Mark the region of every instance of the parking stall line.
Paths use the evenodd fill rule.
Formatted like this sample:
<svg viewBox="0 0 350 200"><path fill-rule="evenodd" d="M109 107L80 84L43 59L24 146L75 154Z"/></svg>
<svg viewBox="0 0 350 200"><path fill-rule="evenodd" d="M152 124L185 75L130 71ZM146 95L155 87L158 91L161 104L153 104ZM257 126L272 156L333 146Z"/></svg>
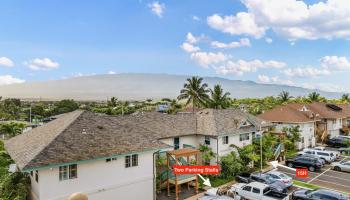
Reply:
<svg viewBox="0 0 350 200"><path fill-rule="evenodd" d="M350 189L350 186L349 185L345 185L341 184L328 181L318 179L314 181L318 181L327 183L339 186L343 187L348 188Z"/></svg>
<svg viewBox="0 0 350 200"><path fill-rule="evenodd" d="M321 173L320 174L309 181L307 182L309 183L321 176L327 172L332 169L331 167L329 168L323 172ZM345 160L345 159L345 158L340 161L341 162Z"/></svg>

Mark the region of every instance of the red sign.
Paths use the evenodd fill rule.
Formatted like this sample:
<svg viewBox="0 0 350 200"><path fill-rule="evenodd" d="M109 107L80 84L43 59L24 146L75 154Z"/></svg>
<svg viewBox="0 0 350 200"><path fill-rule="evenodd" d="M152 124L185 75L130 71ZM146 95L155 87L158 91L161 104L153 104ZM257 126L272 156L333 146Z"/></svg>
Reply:
<svg viewBox="0 0 350 200"><path fill-rule="evenodd" d="M308 176L308 169L306 168L297 168L296 171L296 177L299 178L307 178Z"/></svg>
<svg viewBox="0 0 350 200"><path fill-rule="evenodd" d="M215 175L220 173L219 167L218 165L210 166L191 166L179 165L175 165L173 166L174 174L178 175L181 174L208 174Z"/></svg>

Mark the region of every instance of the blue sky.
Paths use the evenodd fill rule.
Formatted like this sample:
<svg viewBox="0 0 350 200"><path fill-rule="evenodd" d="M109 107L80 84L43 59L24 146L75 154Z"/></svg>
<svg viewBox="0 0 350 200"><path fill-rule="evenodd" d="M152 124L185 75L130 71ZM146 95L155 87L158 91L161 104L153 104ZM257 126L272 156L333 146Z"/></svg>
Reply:
<svg viewBox="0 0 350 200"><path fill-rule="evenodd" d="M341 0L316 1L276 0L222 0L218 1L200 0L177 1L173 0L152 1L140 0L116 1L110 0L96 1L40 0L28 1L4 0L1 5L0 20L1 27L0 38L0 85L28 81L59 79L85 75L115 73L136 72L183 74L206 76L216 76L232 79L249 80L269 84L283 84L330 91L339 91L350 92L349 80L350 62L350 22L350 2Z"/></svg>

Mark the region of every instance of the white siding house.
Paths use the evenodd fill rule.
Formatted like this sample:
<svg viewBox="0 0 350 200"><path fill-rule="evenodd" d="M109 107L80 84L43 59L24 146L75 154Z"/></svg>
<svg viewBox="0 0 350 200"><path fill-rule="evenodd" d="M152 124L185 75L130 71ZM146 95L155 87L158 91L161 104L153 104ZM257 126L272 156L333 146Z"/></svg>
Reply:
<svg viewBox="0 0 350 200"><path fill-rule="evenodd" d="M258 116L267 121L269 121L275 124L275 128L277 132L282 132L284 128L299 127L300 133L300 141L295 144L298 149L301 149L315 146L316 142L315 133L316 135L316 122L319 121L314 113L302 104L289 104L287 105L279 106L271 110L266 111L262 114Z"/></svg>
<svg viewBox="0 0 350 200"><path fill-rule="evenodd" d="M241 147L252 143L253 133L262 128L261 121L253 116L235 109L219 110L206 109L194 114L187 114L181 113L172 115L153 112L135 115L119 116L106 116L79 110L65 114L50 122L11 139L5 142L6 149L21 171L30 173L31 181L31 191L34 200L65 200L72 194L78 192L86 193L90 200L113 200L117 199L138 200L153 200L155 191L154 183L156 178L155 155L159 152L183 148L198 148L203 144L208 145L217 156L209 164L217 164L220 157L226 155L233 150L229 145L233 144Z"/></svg>
<svg viewBox="0 0 350 200"><path fill-rule="evenodd" d="M119 199L138 199L153 200L153 152L144 152L139 154L133 154L138 155L137 164L138 165L127 167L126 166L125 156L118 156L108 162L104 159L84 162L77 164L77 177L71 179L69 176L69 169L67 172L68 179L64 180L59 180L63 172L60 173L60 167L56 166L55 167L38 170L38 183L35 179L35 173L31 176L33 199L56 200L65 200L73 193L80 191L84 192L89 196L89 200L114 199L117 197Z"/></svg>
<svg viewBox="0 0 350 200"><path fill-rule="evenodd" d="M281 131L285 128L291 128L297 126L299 127L300 133L300 137L301 141L296 144L298 149L308 148L309 147L313 147L316 145L315 134L315 122L307 122L303 123L299 122L301 123L276 123L276 129L277 131Z"/></svg>

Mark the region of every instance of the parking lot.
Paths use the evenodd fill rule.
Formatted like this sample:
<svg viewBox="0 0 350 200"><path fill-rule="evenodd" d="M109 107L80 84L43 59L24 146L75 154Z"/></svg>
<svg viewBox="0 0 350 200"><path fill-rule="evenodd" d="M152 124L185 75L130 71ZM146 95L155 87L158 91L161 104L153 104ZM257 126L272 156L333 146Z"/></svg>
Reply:
<svg viewBox="0 0 350 200"><path fill-rule="evenodd" d="M283 168L278 168L278 171L281 171L297 180L305 182L323 187L335 190L342 192L350 192L350 173L346 172L341 172L335 171L331 169L330 165L325 165L320 172L309 172L308 178L296 178L295 175L295 171L290 170ZM350 158L342 158L343 161L350 160Z"/></svg>

